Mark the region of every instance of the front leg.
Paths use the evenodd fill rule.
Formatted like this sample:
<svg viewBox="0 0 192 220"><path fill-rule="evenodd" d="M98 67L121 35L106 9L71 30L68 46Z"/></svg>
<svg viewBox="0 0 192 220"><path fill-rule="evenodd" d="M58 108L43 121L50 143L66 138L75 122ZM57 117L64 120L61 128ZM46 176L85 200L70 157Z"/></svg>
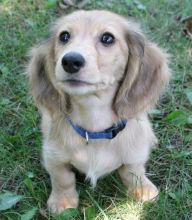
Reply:
<svg viewBox="0 0 192 220"><path fill-rule="evenodd" d="M75 174L71 171L69 166L62 164L58 165L54 165L50 163L46 163L45 166L50 175L51 179L52 187L52 191L49 198L47 203L49 208L52 213L56 213L57 214L61 213L64 209L69 208L76 208L78 205L78 195L76 191L75 180Z"/></svg>
<svg viewBox="0 0 192 220"><path fill-rule="evenodd" d="M138 164L140 165L124 165L118 169L121 178L125 186L128 187L128 192L135 197L138 201L142 201L143 202L152 200L156 198L158 194L158 190L156 186L146 177L145 173L145 169L143 164Z"/></svg>

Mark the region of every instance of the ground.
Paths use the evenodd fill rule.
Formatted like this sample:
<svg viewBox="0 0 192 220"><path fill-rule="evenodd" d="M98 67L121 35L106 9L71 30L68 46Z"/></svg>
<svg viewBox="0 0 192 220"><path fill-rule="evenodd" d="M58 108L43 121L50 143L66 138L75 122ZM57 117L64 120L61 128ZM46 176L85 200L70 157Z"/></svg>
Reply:
<svg viewBox="0 0 192 220"><path fill-rule="evenodd" d="M39 118L37 110L28 91L28 85L24 70L27 63L27 53L30 47L48 35L49 24L62 13L65 15L66 11L59 10L55 0L44 1L40 0L0 0L0 25L1 29L0 36L0 92L1 96L0 105L0 189L0 216L0 220L31 219L65 219L88 220L137 220L141 219L148 220L187 220L192 219L192 159L191 155L192 143L192 42L183 32L184 24L180 21L191 14L191 0L161 0L157 1L149 0L132 1L128 0L90 1L86 8L109 9L127 17L132 17L140 23L146 35L170 53L170 65L174 74L169 87L156 109L151 112L150 116L159 141L159 147L153 150L147 169L148 177L160 188L160 194L158 200L152 203L137 203L126 195L126 191L116 172L99 181L97 187L93 190L88 183L84 182L84 176L78 175L77 189L80 195L80 207L76 210L69 210L60 217L53 217L48 212L45 205L50 191L50 180L41 164L40 154L41 138L39 127Z"/></svg>

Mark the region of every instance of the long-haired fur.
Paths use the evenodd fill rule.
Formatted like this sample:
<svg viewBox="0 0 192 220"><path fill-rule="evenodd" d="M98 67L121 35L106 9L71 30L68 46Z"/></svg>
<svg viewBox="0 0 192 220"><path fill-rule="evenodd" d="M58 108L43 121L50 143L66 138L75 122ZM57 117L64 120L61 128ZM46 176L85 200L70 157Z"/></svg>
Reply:
<svg viewBox="0 0 192 220"><path fill-rule="evenodd" d="M151 147L155 144L156 140L146 114L156 103L160 95L168 83L170 76L170 71L168 65L168 55L155 44L147 40L134 22L128 22L118 15L104 11L79 11L65 17L60 18L54 25L51 32L51 36L48 40L33 48L31 52L31 56L27 71L34 100L42 115L42 131L44 135L43 146L43 154L44 164L51 177L52 183L52 192L47 204L52 211L58 213L69 207L76 207L78 203L78 196L75 190L75 177L69 166L74 166L87 175L94 185L99 177L108 173L115 169L119 169L120 176L130 192L140 200L145 201L154 198L158 192L156 187L146 178L144 167L149 155ZM87 58L85 67L79 75L83 80L87 79L94 85L98 83L98 86L94 87L94 92L86 90L85 94L79 94L83 91L79 90L74 95L72 86L67 91L64 83L58 77L70 76L61 67L60 60L64 53L78 49ZM103 130L123 117L129 120L125 129L114 139L110 141L106 140L91 142L86 146L85 141L75 133L65 118L66 114L71 117L77 123L89 130ZM103 29L112 30L116 34L118 39L113 47L104 47L98 42L94 44L90 34L96 33L99 37ZM87 44L78 37L71 41L68 45L61 45L58 41L59 33L69 27L77 34L86 34ZM98 82L102 82L101 89ZM141 184L136 183L138 178Z"/></svg>

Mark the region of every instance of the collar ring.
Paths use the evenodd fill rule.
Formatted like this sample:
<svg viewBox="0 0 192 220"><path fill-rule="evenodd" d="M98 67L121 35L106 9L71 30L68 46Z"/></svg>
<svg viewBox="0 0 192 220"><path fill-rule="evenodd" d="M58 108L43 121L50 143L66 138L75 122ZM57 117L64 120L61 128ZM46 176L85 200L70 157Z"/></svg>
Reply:
<svg viewBox="0 0 192 220"><path fill-rule="evenodd" d="M89 136L87 131L85 131L86 144L88 145L89 141Z"/></svg>

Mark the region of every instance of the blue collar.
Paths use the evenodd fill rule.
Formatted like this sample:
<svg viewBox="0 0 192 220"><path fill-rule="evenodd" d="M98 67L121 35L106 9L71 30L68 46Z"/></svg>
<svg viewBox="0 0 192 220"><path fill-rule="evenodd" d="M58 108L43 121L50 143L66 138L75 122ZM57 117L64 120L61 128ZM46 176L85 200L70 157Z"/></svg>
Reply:
<svg viewBox="0 0 192 220"><path fill-rule="evenodd" d="M86 130L83 128L73 123L73 122L68 116L67 119L69 123L76 132L82 137L86 139L86 143L88 144L89 139L113 139L118 133L124 129L127 123L127 119L122 119L120 120L115 124L111 127L100 132L93 132Z"/></svg>

